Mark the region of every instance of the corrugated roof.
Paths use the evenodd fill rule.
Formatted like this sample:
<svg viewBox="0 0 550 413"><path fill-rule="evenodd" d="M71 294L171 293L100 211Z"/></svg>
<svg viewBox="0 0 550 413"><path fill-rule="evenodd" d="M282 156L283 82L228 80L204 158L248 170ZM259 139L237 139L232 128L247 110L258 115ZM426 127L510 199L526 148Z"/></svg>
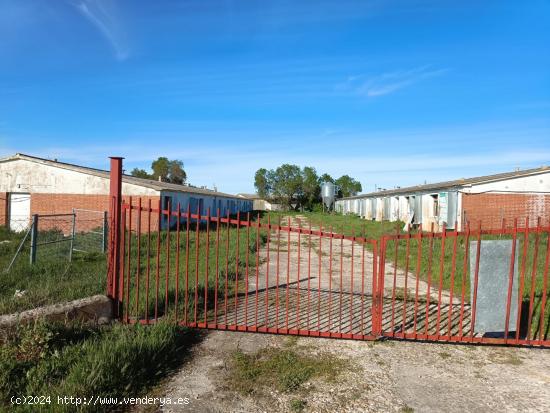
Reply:
<svg viewBox="0 0 550 413"><path fill-rule="evenodd" d="M427 192L438 189L446 189L457 188L467 186L474 184L478 184L504 180L514 178L550 172L550 168L546 166L541 166L543 167L522 170L469 178L462 178L456 180L399 188L389 190L372 192L339 199L355 199L369 197L377 197L409 193Z"/></svg>
<svg viewBox="0 0 550 413"><path fill-rule="evenodd" d="M158 181L135 177L130 175L123 175L122 180L125 183L141 186L160 191L165 191L182 192L224 197L237 198L237 196L207 189ZM109 179L109 171L78 165L51 160L24 154L18 153L12 156L0 159L0 162L15 160L26 160L51 166L70 170Z"/></svg>

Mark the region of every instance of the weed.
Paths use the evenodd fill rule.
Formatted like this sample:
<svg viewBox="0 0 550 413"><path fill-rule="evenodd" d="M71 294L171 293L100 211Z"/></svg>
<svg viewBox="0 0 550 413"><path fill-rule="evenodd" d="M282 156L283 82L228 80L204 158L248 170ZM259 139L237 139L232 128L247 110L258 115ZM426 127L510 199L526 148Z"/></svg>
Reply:
<svg viewBox="0 0 550 413"><path fill-rule="evenodd" d="M275 388L282 392L293 392L299 389L307 381L314 378L319 378L329 381L334 381L342 369L348 364L344 361L329 355L306 356L289 349L267 348L251 355L238 351L232 355L230 365L230 374L227 381L230 387L245 394L252 394L267 389Z"/></svg>
<svg viewBox="0 0 550 413"><path fill-rule="evenodd" d="M489 358L492 362L502 364L507 364L515 366L523 365L523 361L518 356L515 352L507 351L501 351L489 354Z"/></svg>
<svg viewBox="0 0 550 413"><path fill-rule="evenodd" d="M103 397L138 395L172 369L176 367L184 354L189 336L184 335L181 328L162 323L146 327L140 326L116 325L105 327L91 327L78 324L44 323L19 327L10 333L0 350L0 408L9 406L13 410L14 406L9 403L11 395L36 394L49 396L54 400L59 396L92 394ZM70 406L62 406L55 403L47 411L71 411ZM21 405L20 410L24 411L25 407Z"/></svg>
<svg viewBox="0 0 550 413"><path fill-rule="evenodd" d="M288 336L283 344L286 347L293 347L297 345L298 341L298 336Z"/></svg>
<svg viewBox="0 0 550 413"><path fill-rule="evenodd" d="M307 404L305 400L299 399L292 399L290 403L290 407L291 411L296 412L298 413L303 411L305 409L306 405Z"/></svg>

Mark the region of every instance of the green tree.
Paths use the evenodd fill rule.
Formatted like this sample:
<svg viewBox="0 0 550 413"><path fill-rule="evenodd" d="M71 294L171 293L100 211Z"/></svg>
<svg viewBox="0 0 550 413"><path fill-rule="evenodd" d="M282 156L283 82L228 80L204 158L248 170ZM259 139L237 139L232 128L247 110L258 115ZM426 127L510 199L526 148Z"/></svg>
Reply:
<svg viewBox="0 0 550 413"><path fill-rule="evenodd" d="M319 178L316 171L314 167L303 167L302 178L303 185L302 189L303 195L302 205L307 208L311 210L313 208L314 204L318 202L320 198L320 185Z"/></svg>
<svg viewBox="0 0 550 413"><path fill-rule="evenodd" d="M187 178L186 173L183 168L183 162L179 160L170 160L166 157L159 157L158 159L152 162L151 167L153 171L152 178L156 180L160 179L161 181L166 182L172 183L181 184L185 183Z"/></svg>
<svg viewBox="0 0 550 413"><path fill-rule="evenodd" d="M347 175L343 175L334 182L339 188L339 193L340 197L346 197L353 196L357 194L362 191L362 187L360 182L351 177Z"/></svg>
<svg viewBox="0 0 550 413"><path fill-rule="evenodd" d="M299 204L300 200L303 195L303 178L299 165L283 164L273 171L274 170L269 171L268 177L272 182L272 192L274 197L283 204L291 208L293 203Z"/></svg>
<svg viewBox="0 0 550 413"><path fill-rule="evenodd" d="M169 162L169 182L177 184L182 184L186 182L187 176L185 171L183 168L183 162L180 160L173 160Z"/></svg>
<svg viewBox="0 0 550 413"><path fill-rule="evenodd" d="M320 183L327 182L335 183L334 177L333 179L329 174L325 173L320 177Z"/></svg>
<svg viewBox="0 0 550 413"><path fill-rule="evenodd" d="M254 181L254 185L257 193L260 198L269 198L271 194L271 188L269 180L269 172L266 168L261 168L256 171Z"/></svg>
<svg viewBox="0 0 550 413"><path fill-rule="evenodd" d="M131 175L135 177L147 179L152 179L153 177L143 169L138 168L134 168L131 172Z"/></svg>
<svg viewBox="0 0 550 413"><path fill-rule="evenodd" d="M160 178L161 181L168 182L169 166L170 161L165 157L159 157L158 159L152 162L151 167L153 171L153 178L157 180Z"/></svg>

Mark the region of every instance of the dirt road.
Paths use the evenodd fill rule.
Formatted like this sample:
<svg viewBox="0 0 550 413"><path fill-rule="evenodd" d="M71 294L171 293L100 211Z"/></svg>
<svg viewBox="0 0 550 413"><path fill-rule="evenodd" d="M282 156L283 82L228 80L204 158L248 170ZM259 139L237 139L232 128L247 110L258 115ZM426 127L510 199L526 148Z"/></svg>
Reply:
<svg viewBox="0 0 550 413"><path fill-rule="evenodd" d="M176 375L167 381L161 392L165 397L188 397L192 400L188 406L165 406L161 411L226 412L278 412L295 411L318 412L371 412L390 411L453 412L497 410L502 411L550 411L550 350L393 341L375 342L275 335L221 331L205 332L204 339L193 347L190 359ZM361 302L362 291L368 291L372 286L368 270L363 277L362 265L372 266L372 254L349 241L333 242L332 250L326 239L321 241L292 233L283 235L273 232L269 246L260 251L264 261L257 274L251 273L247 281L246 303L243 296L227 316L238 320L240 325L264 324L270 326L302 328L319 323L325 331L366 331L369 327L355 317L361 311L370 309L368 301ZM323 355L347 360L348 364L332 384L319 379L312 380L293 392L280 392L273 388L259 388L252 394L243 394L233 389L228 381L231 374L231 357L237 350L251 355L266 348L290 348L297 353L308 356ZM415 282L414 276L388 266L385 275L386 281L390 286L396 273L396 283ZM333 309L317 306L321 302L326 303L329 293L334 290L348 292L342 302L334 295ZM307 297L312 288L320 300ZM419 289L424 292L427 286L419 279ZM255 304L257 298L260 305L257 315ZM298 406L292 404L295 399L301 400ZM347 266L342 272L344 257Z"/></svg>
<svg viewBox="0 0 550 413"><path fill-rule="evenodd" d="M207 334L205 340L193 349L191 359L165 386L163 394L172 398L188 397L192 400L188 406L165 406L164 412L291 412L291 400L297 397L305 401L305 412L381 412L385 411L452 412L500 411L507 412L545 412L550 405L550 350L486 347L444 344L385 341L381 343L334 339L298 338L294 345L297 351L307 354L326 353L349 360L351 367L341 373L336 383L312 382L306 391L287 394L268 389L258 389L259 393L249 396L229 390L226 380L229 373L228 357L237 350L252 354L267 346L279 347L287 346L288 337L263 334L214 331Z"/></svg>

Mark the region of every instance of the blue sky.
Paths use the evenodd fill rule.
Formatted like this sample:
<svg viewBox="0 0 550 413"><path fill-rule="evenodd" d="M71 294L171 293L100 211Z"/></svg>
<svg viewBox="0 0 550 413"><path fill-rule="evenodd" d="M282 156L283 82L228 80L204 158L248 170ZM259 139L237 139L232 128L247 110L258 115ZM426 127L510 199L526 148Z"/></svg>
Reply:
<svg viewBox="0 0 550 413"><path fill-rule="evenodd" d="M377 186L389 188L550 164L550 1L228 1L0 0L0 156L23 152L107 169L109 155L125 156L125 169L150 166L151 160L159 156L182 159L192 184L214 186L226 192L252 192L254 172L261 167L272 168L284 162L313 166L336 177L347 173L361 180L365 192Z"/></svg>

